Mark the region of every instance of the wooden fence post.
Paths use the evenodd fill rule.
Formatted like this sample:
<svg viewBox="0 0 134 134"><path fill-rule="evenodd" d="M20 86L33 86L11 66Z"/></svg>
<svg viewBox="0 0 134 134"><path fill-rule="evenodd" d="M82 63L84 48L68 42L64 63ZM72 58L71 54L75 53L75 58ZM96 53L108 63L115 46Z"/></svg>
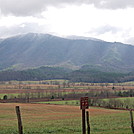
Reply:
<svg viewBox="0 0 134 134"><path fill-rule="evenodd" d="M86 123L85 120L86 122L85 117L85 109L82 109L82 134L86 134Z"/></svg>
<svg viewBox="0 0 134 134"><path fill-rule="evenodd" d="M16 111L18 122L18 126L19 134L23 134L23 128L21 119L21 115L19 106L16 106Z"/></svg>
<svg viewBox="0 0 134 134"><path fill-rule="evenodd" d="M130 110L130 114L131 124L132 131L134 134L134 126L133 119L133 115L132 110Z"/></svg>
<svg viewBox="0 0 134 134"><path fill-rule="evenodd" d="M88 101L88 97L81 97L80 100L80 108L82 111L82 134L86 134L86 122L85 109L88 109L89 106Z"/></svg>
<svg viewBox="0 0 134 134"><path fill-rule="evenodd" d="M90 128L89 117L89 113L90 112L86 111L87 123L87 134L90 134Z"/></svg>

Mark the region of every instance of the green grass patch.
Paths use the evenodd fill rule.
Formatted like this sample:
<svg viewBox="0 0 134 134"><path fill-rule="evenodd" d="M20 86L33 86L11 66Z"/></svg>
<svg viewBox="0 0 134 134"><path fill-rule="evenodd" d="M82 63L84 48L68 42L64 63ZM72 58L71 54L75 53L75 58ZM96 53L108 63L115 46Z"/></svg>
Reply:
<svg viewBox="0 0 134 134"><path fill-rule="evenodd" d="M13 98L18 97L19 93L14 93L16 94L0 94L0 99L4 99L2 98L6 95L8 99L9 99Z"/></svg>
<svg viewBox="0 0 134 134"><path fill-rule="evenodd" d="M38 102L36 103L45 104L50 104L63 105L72 105L79 106L80 105L80 101L78 100L66 100L68 101L63 100L61 101L52 101L42 102Z"/></svg>
<svg viewBox="0 0 134 134"><path fill-rule="evenodd" d="M122 97L118 98L114 98L102 99L106 101L113 100L119 100L123 102L126 101L134 102L134 97Z"/></svg>

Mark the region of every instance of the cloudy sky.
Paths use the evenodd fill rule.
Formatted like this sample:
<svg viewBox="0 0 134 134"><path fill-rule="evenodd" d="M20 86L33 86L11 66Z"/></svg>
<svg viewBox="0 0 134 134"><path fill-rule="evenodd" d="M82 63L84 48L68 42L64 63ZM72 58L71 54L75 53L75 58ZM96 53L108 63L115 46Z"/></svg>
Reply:
<svg viewBox="0 0 134 134"><path fill-rule="evenodd" d="M92 37L112 42L116 41L126 43L134 44L134 0L0 0L0 38L5 37L26 33L32 32L37 33L47 33L56 35L61 36L65 36L76 35L81 36Z"/></svg>

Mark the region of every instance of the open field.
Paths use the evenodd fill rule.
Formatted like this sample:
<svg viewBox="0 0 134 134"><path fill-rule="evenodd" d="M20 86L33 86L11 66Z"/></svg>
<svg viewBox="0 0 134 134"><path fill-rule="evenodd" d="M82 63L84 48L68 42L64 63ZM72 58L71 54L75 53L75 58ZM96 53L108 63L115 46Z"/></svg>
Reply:
<svg viewBox="0 0 134 134"><path fill-rule="evenodd" d="M3 96L6 94L8 99L15 98L23 98L27 95L25 94L29 94L29 98L39 98L48 97L50 98L53 94L53 96L62 98L66 94L72 94L89 93L94 95L89 97L95 97L95 92L99 93L103 91L112 93L117 91L118 93L119 91L124 92L130 90L134 90L134 85L131 81L131 83L69 83L68 81L60 80L47 80L45 81L27 81L29 82L23 81L16 81L2 82L0 85L0 99L3 99ZM113 89L114 86L114 91Z"/></svg>
<svg viewBox="0 0 134 134"><path fill-rule="evenodd" d="M22 104L16 103L18 104L12 103L0 103L0 134L17 134L17 120L15 110L15 105L19 105L21 109L21 113L23 122L24 134L76 134L81 134L81 111L78 106L55 105L41 104ZM89 109L90 113L91 129L91 134L131 134L130 123L129 111L114 110L95 108L94 109L93 107Z"/></svg>

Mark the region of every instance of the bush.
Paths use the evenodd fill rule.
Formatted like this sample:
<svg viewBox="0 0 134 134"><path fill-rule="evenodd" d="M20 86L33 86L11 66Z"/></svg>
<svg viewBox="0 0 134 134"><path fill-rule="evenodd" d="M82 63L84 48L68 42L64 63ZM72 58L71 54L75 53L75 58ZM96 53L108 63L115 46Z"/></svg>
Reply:
<svg viewBox="0 0 134 134"><path fill-rule="evenodd" d="M3 98L3 100L7 100L7 95L4 95Z"/></svg>

